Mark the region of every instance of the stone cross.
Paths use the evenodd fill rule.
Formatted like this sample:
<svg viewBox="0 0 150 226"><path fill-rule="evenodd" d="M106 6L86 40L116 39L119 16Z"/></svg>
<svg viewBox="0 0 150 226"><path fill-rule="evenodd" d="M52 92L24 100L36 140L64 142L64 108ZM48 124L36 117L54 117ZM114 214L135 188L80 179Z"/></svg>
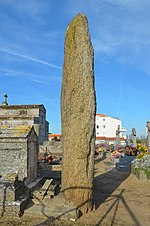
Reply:
<svg viewBox="0 0 150 226"><path fill-rule="evenodd" d="M136 136L136 129L134 128L132 128L132 132L131 137L133 143L133 147L137 147Z"/></svg>
<svg viewBox="0 0 150 226"><path fill-rule="evenodd" d="M7 100L7 96L8 98L7 94L7 92L4 96L4 102L3 100L2 105L8 105Z"/></svg>
<svg viewBox="0 0 150 226"><path fill-rule="evenodd" d="M65 50L63 72L63 76L61 98L61 113L62 135L62 149L63 153L62 174L62 191L64 192L65 198L73 202L84 215L86 213L92 209L93 187L94 163L95 141L95 126L96 104L96 98L94 84L94 53L90 38L88 23L86 16L82 14L78 14L67 27L65 43Z"/></svg>
<svg viewBox="0 0 150 226"><path fill-rule="evenodd" d="M147 122L147 144L148 152L150 155L150 122L148 120Z"/></svg>
<svg viewBox="0 0 150 226"><path fill-rule="evenodd" d="M120 146L121 145L120 138L120 125L118 125L118 127L116 131L116 146Z"/></svg>

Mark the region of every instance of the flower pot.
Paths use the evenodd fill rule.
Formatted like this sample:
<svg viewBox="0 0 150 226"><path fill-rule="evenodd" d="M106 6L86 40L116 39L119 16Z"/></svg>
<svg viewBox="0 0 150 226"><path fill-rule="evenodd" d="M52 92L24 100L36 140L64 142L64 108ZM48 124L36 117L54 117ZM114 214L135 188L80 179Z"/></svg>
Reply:
<svg viewBox="0 0 150 226"><path fill-rule="evenodd" d="M111 157L111 152L109 151L108 153L106 150L106 157Z"/></svg>

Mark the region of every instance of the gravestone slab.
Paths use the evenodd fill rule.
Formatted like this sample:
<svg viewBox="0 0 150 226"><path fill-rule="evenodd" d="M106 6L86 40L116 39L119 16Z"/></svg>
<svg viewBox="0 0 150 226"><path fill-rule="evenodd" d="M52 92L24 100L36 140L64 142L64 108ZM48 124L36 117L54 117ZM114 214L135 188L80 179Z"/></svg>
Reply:
<svg viewBox="0 0 150 226"><path fill-rule="evenodd" d="M121 158L119 158L119 163L116 163L116 166L118 170L123 171L130 171L131 169L131 162L136 158L133 156L125 156Z"/></svg>

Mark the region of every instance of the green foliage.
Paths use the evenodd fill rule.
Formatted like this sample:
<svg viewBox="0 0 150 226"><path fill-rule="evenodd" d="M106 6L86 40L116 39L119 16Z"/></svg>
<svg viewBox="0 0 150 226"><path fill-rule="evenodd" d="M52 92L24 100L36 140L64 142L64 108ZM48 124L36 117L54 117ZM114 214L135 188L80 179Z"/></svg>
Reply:
<svg viewBox="0 0 150 226"><path fill-rule="evenodd" d="M150 179L150 170L148 169L144 169L144 173L145 173L148 179Z"/></svg>

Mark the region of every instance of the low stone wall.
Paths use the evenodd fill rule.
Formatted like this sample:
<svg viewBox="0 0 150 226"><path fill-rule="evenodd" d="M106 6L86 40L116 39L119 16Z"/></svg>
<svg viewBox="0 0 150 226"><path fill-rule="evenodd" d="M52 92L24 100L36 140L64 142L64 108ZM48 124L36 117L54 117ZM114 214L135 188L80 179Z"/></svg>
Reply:
<svg viewBox="0 0 150 226"><path fill-rule="evenodd" d="M24 186L24 183L20 181L18 181L14 179L15 180L5 181L5 182L0 180L0 217L7 216L20 216L23 212L28 202L29 194L28 188Z"/></svg>
<svg viewBox="0 0 150 226"><path fill-rule="evenodd" d="M48 154L52 153L51 154L59 157L62 156L62 141L46 141L42 144L44 145L40 145L39 150L39 158L44 157L44 154Z"/></svg>

